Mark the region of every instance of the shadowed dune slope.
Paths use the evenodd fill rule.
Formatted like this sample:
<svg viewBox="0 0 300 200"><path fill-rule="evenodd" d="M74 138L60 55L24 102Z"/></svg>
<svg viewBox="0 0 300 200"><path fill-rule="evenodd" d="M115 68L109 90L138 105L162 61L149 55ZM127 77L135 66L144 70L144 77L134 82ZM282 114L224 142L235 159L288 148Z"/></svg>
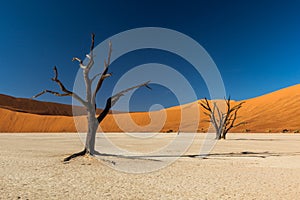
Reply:
<svg viewBox="0 0 300 200"><path fill-rule="evenodd" d="M0 95L0 132L75 132L78 130L82 132L86 131L86 117L80 116L73 118L71 105L52 103L20 98L16 98L4 95ZM246 100L239 112L239 116L237 123L244 121L248 123L232 129L232 132L281 132L285 129L291 132L297 132L300 128L300 84L286 88L258 97ZM136 132L155 132L159 131L166 132L175 132L179 130L186 132L192 131L205 132L208 130L209 123L204 121L208 119L204 117L203 110L196 101L194 103L168 108L167 109L150 113L145 112L125 113L119 113L113 116L110 113L105 120L101 123L99 130L107 132L117 132L121 131ZM200 122L197 121L197 110L200 110ZM77 128L75 128L74 118L76 122ZM231 102L234 104L239 102Z"/></svg>
<svg viewBox="0 0 300 200"><path fill-rule="evenodd" d="M57 115L68 116L72 116L72 108L70 105L54 103L50 102L44 102L30 99L22 98L17 98L1 94L0 95L0 108L7 109L12 111L28 113L43 115Z"/></svg>

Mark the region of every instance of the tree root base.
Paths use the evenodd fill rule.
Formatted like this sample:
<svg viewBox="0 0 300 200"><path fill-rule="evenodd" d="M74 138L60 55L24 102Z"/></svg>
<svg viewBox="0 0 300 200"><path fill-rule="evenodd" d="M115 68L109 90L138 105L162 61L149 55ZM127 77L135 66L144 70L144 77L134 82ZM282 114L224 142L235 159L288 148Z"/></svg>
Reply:
<svg viewBox="0 0 300 200"><path fill-rule="evenodd" d="M87 155L88 153L88 151L86 149L86 147L84 150L77 153L75 153L67 157L62 161L67 162L74 158L81 156Z"/></svg>

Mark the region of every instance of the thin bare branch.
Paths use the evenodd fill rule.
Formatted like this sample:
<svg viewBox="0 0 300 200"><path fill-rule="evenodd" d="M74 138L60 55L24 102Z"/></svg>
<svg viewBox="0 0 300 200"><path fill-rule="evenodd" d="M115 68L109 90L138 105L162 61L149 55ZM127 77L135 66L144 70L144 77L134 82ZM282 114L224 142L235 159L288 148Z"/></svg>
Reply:
<svg viewBox="0 0 300 200"><path fill-rule="evenodd" d="M121 91L111 97L107 99L106 105L104 109L99 115L97 118L99 124L102 121L108 113L111 107L113 107L118 100L126 93L137 88L143 87L143 86L149 89L149 88L151 89L148 84L151 82L149 81L146 82L138 85L137 85Z"/></svg>
<svg viewBox="0 0 300 200"><path fill-rule="evenodd" d="M99 80L95 89L92 97L92 101L95 101L96 96L101 87L103 83L103 82L106 78L111 76L111 74L108 76L107 74L110 63L111 56L112 52L112 46L111 42L109 42L109 46L108 61L107 63L105 62L104 70Z"/></svg>
<svg viewBox="0 0 300 200"><path fill-rule="evenodd" d="M84 65L82 60L76 57L74 57L73 56L72 61L78 61L79 63L80 68L85 69L88 67Z"/></svg>
<svg viewBox="0 0 300 200"><path fill-rule="evenodd" d="M93 67L94 63L94 55L93 51L94 51L95 35L96 34L92 33L91 38L90 54L86 56L89 60L88 64L87 65L87 69L88 71Z"/></svg>
<svg viewBox="0 0 300 200"><path fill-rule="evenodd" d="M225 134L231 129L237 126L238 125L234 125L235 121L236 121L238 109L236 109L233 115L233 119L232 119L230 124L227 128L226 126L225 133Z"/></svg>
<svg viewBox="0 0 300 200"><path fill-rule="evenodd" d="M200 105L206 110L211 112L211 108L209 103L206 97L205 99L200 101Z"/></svg>
<svg viewBox="0 0 300 200"><path fill-rule="evenodd" d="M241 105L245 103L246 102L240 102L240 103L234 106L231 110L232 111L237 110L235 109L239 109L243 106Z"/></svg>
<svg viewBox="0 0 300 200"><path fill-rule="evenodd" d="M217 110L218 118L220 121L221 122L222 122L223 118L222 120L223 116L223 112L222 114L219 108L215 102L214 104L214 109ZM222 123L220 123L220 124L221 124Z"/></svg>
<svg viewBox="0 0 300 200"><path fill-rule="evenodd" d="M90 52L92 53L94 49L95 35L93 32L91 35L91 43Z"/></svg>
<svg viewBox="0 0 300 200"><path fill-rule="evenodd" d="M93 33L92 32L91 41L90 54L86 55L86 56L89 60L88 64L86 65L84 65L82 60L81 59L77 57L73 57L72 61L78 61L79 63L80 68L84 69L85 70L86 70L87 75L90 69L91 69L94 64L94 56L93 54L95 34Z"/></svg>
<svg viewBox="0 0 300 200"><path fill-rule="evenodd" d="M46 93L45 89L44 91L41 92L31 97L30 99L33 99L38 97Z"/></svg>
<svg viewBox="0 0 300 200"><path fill-rule="evenodd" d="M56 96L72 96L82 104L82 105L87 106L86 102L80 97L75 93L66 89L62 82L58 79L58 72L56 67L55 65L53 69L54 73L54 76L51 80L55 82L59 85L60 88L63 93L59 93L54 91L49 90L45 90L32 97L32 98L36 98L46 93L50 93Z"/></svg>
<svg viewBox="0 0 300 200"><path fill-rule="evenodd" d="M147 81L147 82L137 85L121 91L112 97L117 96L120 94L124 94L134 89L139 88L144 86L148 88L149 89L150 88L151 89L151 87L149 87L149 86L150 81Z"/></svg>
<svg viewBox="0 0 300 200"><path fill-rule="evenodd" d="M217 107L215 102L213 106L213 109L211 108L209 103L207 99L208 98L203 98L205 99L201 101L200 104L203 108L209 112L210 113L204 112L205 115L209 116L210 120L210 121L213 125L215 128L218 133L219 131L219 124L217 118L216 120L215 112ZM219 111L218 114L220 114Z"/></svg>
<svg viewBox="0 0 300 200"><path fill-rule="evenodd" d="M71 93L71 91L67 90L60 80L58 78L58 72L56 66L54 66L53 70L55 75L54 76L51 80L57 83L62 91L66 93Z"/></svg>
<svg viewBox="0 0 300 200"><path fill-rule="evenodd" d="M211 110L210 104L209 103L206 97L205 100L207 107Z"/></svg>
<svg viewBox="0 0 300 200"><path fill-rule="evenodd" d="M45 90L41 92L32 97L33 98L31 99L36 98L46 93L50 93L56 96L72 96L68 93L61 93L54 91L49 90Z"/></svg>
<svg viewBox="0 0 300 200"><path fill-rule="evenodd" d="M105 68L106 68L110 65L112 50L112 44L110 40L109 43L109 49L107 61L108 62L104 61Z"/></svg>
<svg viewBox="0 0 300 200"><path fill-rule="evenodd" d="M211 114L206 112L202 112L209 117L211 116Z"/></svg>
<svg viewBox="0 0 300 200"><path fill-rule="evenodd" d="M204 109L209 111L210 110L209 107L208 107L203 103L200 102L200 104Z"/></svg>
<svg viewBox="0 0 300 200"><path fill-rule="evenodd" d="M99 76L103 73L98 73L91 78L91 83Z"/></svg>

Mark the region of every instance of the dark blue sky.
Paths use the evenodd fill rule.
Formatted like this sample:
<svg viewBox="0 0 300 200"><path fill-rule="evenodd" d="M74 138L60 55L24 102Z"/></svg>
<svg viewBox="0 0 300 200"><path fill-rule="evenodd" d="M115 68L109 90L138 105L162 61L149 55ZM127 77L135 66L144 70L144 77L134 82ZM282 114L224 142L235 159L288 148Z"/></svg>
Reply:
<svg viewBox="0 0 300 200"><path fill-rule="evenodd" d="M257 1L253 0L186 1L153 1L15 1L2 2L0 8L0 51L1 77L0 93L21 97L29 97L46 88L53 89L57 88L55 84L51 82L52 68L56 64L60 73L60 77L68 88L72 88L78 68L77 64L71 62L72 57L76 56L81 57L88 53L90 41L90 33L95 32L97 44L115 34L129 29L149 26L170 28L183 33L198 41L207 51L213 59L218 67L224 81L227 93L237 100L250 98L299 83L300 79L300 1L294 0L261 0ZM99 101L103 101L109 95L110 87L122 73L136 65L151 62L163 63L178 69L188 78L195 89L199 99L208 96L206 87L200 76L192 76L193 70L185 61L173 55L163 52L153 50L132 52L113 63L111 70L116 74L115 78L105 81L103 96L99 95ZM166 106L175 105L177 101L167 90L154 85L153 92L140 90L134 94L132 110L139 110L148 109L151 104L160 103ZM62 98L45 95L40 100L70 103L70 98ZM147 101L140 101L145 97ZM125 68L120 70L121 65Z"/></svg>

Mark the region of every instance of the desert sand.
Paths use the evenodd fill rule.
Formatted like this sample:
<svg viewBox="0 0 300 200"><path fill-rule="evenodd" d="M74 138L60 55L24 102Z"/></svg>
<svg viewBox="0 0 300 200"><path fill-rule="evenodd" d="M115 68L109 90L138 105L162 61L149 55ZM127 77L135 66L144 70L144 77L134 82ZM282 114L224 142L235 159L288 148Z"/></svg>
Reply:
<svg viewBox="0 0 300 200"><path fill-rule="evenodd" d="M286 88L261 96L251 99L245 100L245 103L239 112L239 117L237 123L243 121L248 123L231 130L234 132L252 132L275 133L283 132L283 130L290 132L300 132L300 84ZM72 115L72 110L71 106L46 102L41 102L34 100L9 97L10 96L0 95L0 132L77 132ZM159 112L166 113L166 121L160 130L155 130L158 128L129 126L125 128L125 132L156 131L166 132L171 130L175 132L179 129L183 129L188 132L206 132L209 126L203 113L203 109L198 106L198 101L187 105L172 107ZM123 131L117 124L113 116L110 113L100 125L102 131L109 132L118 132ZM147 126L151 121L148 112L129 113L135 123L142 126ZM192 112L198 109L200 110L200 118L198 130L195 130L190 123L196 117L188 116L184 117L185 122L179 127L183 111ZM121 113L114 115L127 124L131 120L127 114ZM86 121L85 117L79 117L80 123L84 125ZM83 133L86 129L79 128ZM152 119L158 119L157 117Z"/></svg>
<svg viewBox="0 0 300 200"><path fill-rule="evenodd" d="M157 171L141 174L132 174L115 170L114 166L122 165L128 161L132 162L131 157L101 156L97 158L82 157L63 164L62 159L71 153L76 152L82 149L82 143L77 134L50 134L28 133L24 134L18 133L2 133L0 137L0 199L298 199L300 195L300 134L228 134L227 141L219 141L211 153L206 159L191 156L199 153L199 149L204 140L205 134L197 134L192 145L184 155L173 163ZM117 134L109 133L109 137L122 148L142 151L150 147L155 149L161 145L169 138L174 138L177 134L159 134L153 138L143 139L140 144L123 134ZM136 159L136 162L150 164L160 162L168 158L158 156L149 158ZM99 144L101 147L101 137L99 137Z"/></svg>

